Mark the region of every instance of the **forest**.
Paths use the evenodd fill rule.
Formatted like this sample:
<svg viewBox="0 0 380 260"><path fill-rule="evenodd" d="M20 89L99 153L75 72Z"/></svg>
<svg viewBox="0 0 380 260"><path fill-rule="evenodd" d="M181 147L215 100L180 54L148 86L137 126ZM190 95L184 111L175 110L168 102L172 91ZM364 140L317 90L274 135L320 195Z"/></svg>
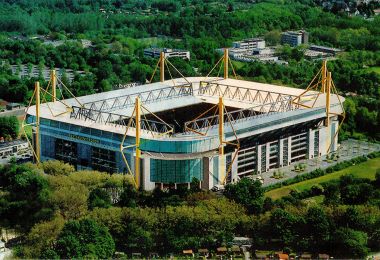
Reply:
<svg viewBox="0 0 380 260"><path fill-rule="evenodd" d="M127 257L136 252L148 257L150 252L156 252L163 257L171 253L178 255L186 249L208 248L212 252L219 246L230 246L234 236L244 236L253 238L251 251L260 250L281 250L288 253L311 252L312 254L327 253L336 258L362 258L372 251L380 251L380 173L379 168L374 179L355 178L351 175L344 175L340 179L327 182L302 192L293 192L288 196L275 200L265 196L260 182L245 178L235 184L228 184L222 196L211 192L199 190L199 182L195 178L189 188L165 191L157 189L150 192L135 189L128 175L112 175L91 171L75 171L72 166L58 161L47 161L38 166L31 164L18 165L13 163L0 167L0 226L14 230L19 236L14 252L19 258L39 258L48 259L65 258L108 258L115 257L114 252L122 252ZM347 164L341 163L339 169L380 156L380 154L372 154L368 157L360 157ZM320 203L310 203L307 198L324 197Z"/></svg>

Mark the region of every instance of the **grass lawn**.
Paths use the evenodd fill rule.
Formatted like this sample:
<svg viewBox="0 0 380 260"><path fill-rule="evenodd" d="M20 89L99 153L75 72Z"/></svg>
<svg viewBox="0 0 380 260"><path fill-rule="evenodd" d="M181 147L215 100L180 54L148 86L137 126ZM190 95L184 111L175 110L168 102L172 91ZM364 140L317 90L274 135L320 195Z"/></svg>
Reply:
<svg viewBox="0 0 380 260"><path fill-rule="evenodd" d="M322 203L324 199L324 195L321 195L312 197L302 200L302 201L308 203L310 205L320 204Z"/></svg>
<svg viewBox="0 0 380 260"><path fill-rule="evenodd" d="M237 69L239 69L244 66L245 63L243 62L238 61L234 60L231 60L232 64L233 62L233 66L236 72Z"/></svg>
<svg viewBox="0 0 380 260"><path fill-rule="evenodd" d="M293 190L301 191L305 190L310 189L313 185L323 183L331 180L340 178L343 175L352 174L356 177L360 178L364 178L375 179L376 170L380 168L380 158L376 158L367 161L360 164L349 167L340 171L335 172L316 178L304 181L287 186L276 189L270 191L265 193L265 196L269 197L273 199L277 199L287 195Z"/></svg>
<svg viewBox="0 0 380 260"><path fill-rule="evenodd" d="M364 69L368 72L372 72L372 71L380 74L380 66L373 66L375 67L371 67Z"/></svg>

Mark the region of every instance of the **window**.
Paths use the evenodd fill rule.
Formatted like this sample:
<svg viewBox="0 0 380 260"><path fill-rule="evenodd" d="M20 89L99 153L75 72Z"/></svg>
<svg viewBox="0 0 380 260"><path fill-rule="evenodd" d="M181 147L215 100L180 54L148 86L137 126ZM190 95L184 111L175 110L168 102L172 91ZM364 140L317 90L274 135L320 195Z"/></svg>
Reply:
<svg viewBox="0 0 380 260"><path fill-rule="evenodd" d="M104 149L95 147L92 147L92 169L96 170L110 173L114 173L118 172L118 170L116 166L116 160L115 156L116 156L114 151Z"/></svg>
<svg viewBox="0 0 380 260"><path fill-rule="evenodd" d="M60 139L56 139L55 146L55 159L60 160L73 165L76 167L78 158L77 145L77 143Z"/></svg>

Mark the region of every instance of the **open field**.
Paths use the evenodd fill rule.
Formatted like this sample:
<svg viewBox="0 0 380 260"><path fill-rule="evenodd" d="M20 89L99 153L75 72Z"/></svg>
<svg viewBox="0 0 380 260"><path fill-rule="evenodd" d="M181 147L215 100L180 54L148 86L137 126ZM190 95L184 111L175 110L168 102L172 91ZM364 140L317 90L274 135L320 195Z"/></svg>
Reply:
<svg viewBox="0 0 380 260"><path fill-rule="evenodd" d="M380 74L380 66L373 66L375 67L370 67L365 70L368 72L375 72Z"/></svg>
<svg viewBox="0 0 380 260"><path fill-rule="evenodd" d="M272 190L266 193L264 195L273 199L278 199L289 194L293 190L301 191L309 189L315 184L319 184L330 181L330 180L337 179L344 175L348 174L352 174L358 178L368 178L373 180L375 177L376 170L380 168L380 158L375 158L354 166L349 167L340 171L335 172L316 178L304 181L287 186Z"/></svg>

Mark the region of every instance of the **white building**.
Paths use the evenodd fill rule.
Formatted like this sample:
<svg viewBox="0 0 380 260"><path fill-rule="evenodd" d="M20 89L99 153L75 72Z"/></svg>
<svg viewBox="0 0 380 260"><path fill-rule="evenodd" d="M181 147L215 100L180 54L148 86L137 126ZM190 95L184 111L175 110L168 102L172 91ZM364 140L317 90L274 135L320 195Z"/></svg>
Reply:
<svg viewBox="0 0 380 260"><path fill-rule="evenodd" d="M179 58L190 60L190 51L177 49L165 48L146 48L148 49L144 49L144 56L153 57L151 58L156 58L160 57L160 53L163 52L165 58L177 57L181 57Z"/></svg>
<svg viewBox="0 0 380 260"><path fill-rule="evenodd" d="M306 31L302 30L298 31L291 31L283 32L281 36L281 44L288 44L293 47L299 46L299 45L308 43L308 34Z"/></svg>
<svg viewBox="0 0 380 260"><path fill-rule="evenodd" d="M233 48L244 50L247 52L251 52L255 49L264 49L266 45L265 44L265 40L261 38L248 38L250 39L245 39L241 41L239 41L233 42Z"/></svg>

